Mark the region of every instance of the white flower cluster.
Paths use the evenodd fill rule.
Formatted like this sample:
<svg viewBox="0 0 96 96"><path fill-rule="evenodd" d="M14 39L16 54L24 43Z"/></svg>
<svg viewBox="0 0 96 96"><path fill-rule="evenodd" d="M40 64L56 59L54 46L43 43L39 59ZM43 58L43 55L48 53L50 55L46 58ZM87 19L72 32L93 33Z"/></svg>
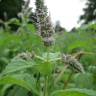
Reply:
<svg viewBox="0 0 96 96"><path fill-rule="evenodd" d="M54 30L51 22L50 15L46 14L49 12L47 12L47 8L44 4L44 1L42 0L36 0L36 10L37 22L38 32L39 34L42 38L45 46L49 46L53 44L54 40L53 38Z"/></svg>
<svg viewBox="0 0 96 96"><path fill-rule="evenodd" d="M84 69L81 63L79 62L78 61L75 57L74 59L74 56L70 55L67 55L63 54L62 59L65 64L68 64L69 68L70 68L74 71L76 72L80 72L85 73Z"/></svg>

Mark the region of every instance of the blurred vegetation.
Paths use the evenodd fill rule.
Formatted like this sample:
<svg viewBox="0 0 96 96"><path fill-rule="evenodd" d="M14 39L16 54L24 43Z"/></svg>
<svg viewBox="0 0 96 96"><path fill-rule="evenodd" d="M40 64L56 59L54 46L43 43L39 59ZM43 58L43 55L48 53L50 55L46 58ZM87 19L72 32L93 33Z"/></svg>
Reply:
<svg viewBox="0 0 96 96"><path fill-rule="evenodd" d="M91 25L90 25L83 27L77 29L77 32L63 32L62 34L56 33L54 36L55 40L56 38L55 45L51 47L51 52L59 52L67 54L74 54L81 51L92 53L93 54L85 54L80 60L80 61L83 65L86 71L86 73L87 74L83 75L79 73L72 75L72 76L67 88L84 88L94 90L96 90L96 70L96 43L96 30L95 32L96 25L95 24ZM33 24L28 24L24 30L22 27L20 33L10 33L10 31L6 31L1 28L0 31L0 71L1 73L3 69L4 70L7 65L11 60L14 57L19 53L26 52L32 52L32 51L38 54L42 54L41 53L47 50L46 49L43 45L42 40L36 33L36 29ZM70 73L70 71L66 71L61 81L66 81ZM58 87L62 85L60 85L56 88L60 88ZM62 89L63 85L62 87L60 87ZM24 89L19 89L22 90ZM87 83L86 81L87 79ZM30 96L29 94L28 96ZM75 96L74 94L73 96ZM93 94L92 96L94 96Z"/></svg>
<svg viewBox="0 0 96 96"><path fill-rule="evenodd" d="M23 0L1 0L0 3L0 19L5 20L7 20L12 18L19 17L17 16L20 11L21 13L22 8L22 4L23 6L25 1Z"/></svg>
<svg viewBox="0 0 96 96"><path fill-rule="evenodd" d="M95 22L96 20L96 0L86 0L86 8L83 8L84 14L80 16L80 20L84 20L84 22L82 23L87 24L91 22Z"/></svg>

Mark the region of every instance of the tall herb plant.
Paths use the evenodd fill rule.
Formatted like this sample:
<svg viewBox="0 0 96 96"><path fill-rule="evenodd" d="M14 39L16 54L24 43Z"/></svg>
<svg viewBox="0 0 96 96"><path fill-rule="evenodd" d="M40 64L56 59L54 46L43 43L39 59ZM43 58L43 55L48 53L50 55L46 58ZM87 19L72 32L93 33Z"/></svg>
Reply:
<svg viewBox="0 0 96 96"><path fill-rule="evenodd" d="M36 9L37 23L37 27L38 35L40 36L43 43L45 47L46 51L42 52L39 54L38 54L32 50L32 52L26 52L20 53L12 59L10 63L9 63L0 75L0 96L42 96L95 96L96 94L96 92L91 90L83 89L69 88L69 83L72 77L72 75L78 72L80 72L85 75L85 71L81 63L78 61L82 53L81 52L79 53L74 55L66 54L58 52L53 53L50 48L52 47L50 46L54 46L54 38L53 34L55 34L54 29L51 22L50 15L48 15L47 8L44 4L44 0L36 0ZM21 23L21 29L24 28L25 24L22 28L22 26L27 19L26 15L29 13L27 13L25 14L27 8L25 6L24 12L25 13L19 15L22 16L23 23ZM63 80L62 78L66 72L69 72L69 74L66 80Z"/></svg>

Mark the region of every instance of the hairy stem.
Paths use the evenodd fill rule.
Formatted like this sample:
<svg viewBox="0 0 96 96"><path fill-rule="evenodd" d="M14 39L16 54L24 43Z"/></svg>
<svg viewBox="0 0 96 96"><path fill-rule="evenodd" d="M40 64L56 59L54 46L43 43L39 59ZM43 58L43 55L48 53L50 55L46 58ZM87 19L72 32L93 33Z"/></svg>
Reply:
<svg viewBox="0 0 96 96"><path fill-rule="evenodd" d="M68 66L67 64L66 66L64 66L62 70L58 76L54 83L56 84L59 80L60 81L61 78Z"/></svg>
<svg viewBox="0 0 96 96"><path fill-rule="evenodd" d="M44 87L44 96L48 96L48 92L47 87L48 86L47 83L47 77L45 77L45 81L44 84L45 82Z"/></svg>
<svg viewBox="0 0 96 96"><path fill-rule="evenodd" d="M67 81L63 83L66 83L64 85L64 89L66 89L70 81L72 76L73 76L73 72L71 72L68 77Z"/></svg>

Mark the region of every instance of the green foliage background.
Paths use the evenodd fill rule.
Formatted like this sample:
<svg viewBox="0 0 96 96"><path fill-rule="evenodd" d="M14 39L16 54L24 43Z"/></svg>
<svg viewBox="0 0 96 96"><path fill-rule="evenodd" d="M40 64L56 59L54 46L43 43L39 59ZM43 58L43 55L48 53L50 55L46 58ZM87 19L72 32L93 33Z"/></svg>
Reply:
<svg viewBox="0 0 96 96"><path fill-rule="evenodd" d="M96 57L95 59L96 55L96 35L95 31L96 26L95 24L93 25L89 25L85 27L78 28L77 32L65 32L60 34L58 33L55 34L54 37L56 40L54 46L51 47L50 51L54 53L55 52L59 52L69 54L73 54L80 51L90 52L93 54L84 55L80 60L80 61L83 65L86 71L86 74L83 74L77 73L72 76L70 81L67 87L68 88L82 88L87 89L96 90ZM7 65L11 60L14 57L19 53L26 52L30 52L34 51L35 53L40 54L45 51L46 51L46 49L43 45L42 40L36 33L36 29L33 24L28 24L24 30L22 27L20 33L11 33L2 29L0 29L0 71L1 73L3 69L4 70ZM27 80L26 82L21 79L18 82L18 79L16 79L15 83L20 86L23 86L18 89L17 87L19 86L16 86L17 93L15 94L22 94L19 96L27 96L28 91L24 90L27 88L29 91L30 89L30 88L36 92L36 90L30 86L26 84ZM77 96L88 96L83 94L83 93L80 95L78 91L74 89L73 89L73 93L69 93L72 92L69 90L68 94L67 91L54 93L53 92L53 96L62 96L66 94L66 96ZM32 78L27 74L23 75L18 75L11 77L7 77L0 81L1 82L3 83L7 81L9 81L12 85L12 81L9 80L15 80L15 79L14 78L18 78L18 76L24 78L28 75L27 79L28 78ZM71 72L67 70L63 76L62 77L61 81L66 81L70 73ZM41 71L46 69L47 70L42 64L42 68L40 64L38 72L39 71L41 70ZM63 87L61 82L56 88L57 89L62 89L64 86ZM16 69L15 65L9 70ZM46 71L43 71L44 74L46 74ZM15 89L10 93L10 96L11 96L11 94ZM22 93L18 92L21 90L22 90ZM96 96L94 95L87 95L90 96ZM24 63L20 63L23 64L24 67ZM25 88L23 90L22 87ZM62 95L57 95L60 94ZM70 94L72 95L68 95L69 94ZM19 64L18 62L17 64ZM2 82L3 80L4 82ZM10 86L9 84L8 86ZM24 86L22 85L26 85ZM7 86L6 87L7 89ZM79 89L78 90L80 91Z"/></svg>

